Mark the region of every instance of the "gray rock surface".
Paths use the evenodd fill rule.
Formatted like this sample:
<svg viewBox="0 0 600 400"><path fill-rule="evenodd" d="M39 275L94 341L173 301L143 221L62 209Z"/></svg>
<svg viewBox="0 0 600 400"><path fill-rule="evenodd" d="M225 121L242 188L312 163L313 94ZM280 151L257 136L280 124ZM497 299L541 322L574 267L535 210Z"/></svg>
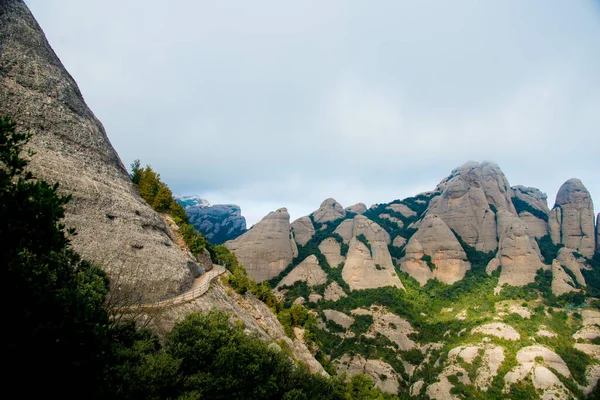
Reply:
<svg viewBox="0 0 600 400"><path fill-rule="evenodd" d="M367 246L354 237L350 240L348 254L342 272L342 277L348 284L351 290L356 290L392 286L400 288L404 288L396 274L393 266L391 263L391 258L388 251L387 258L383 253L382 248L375 249L375 244L371 244L375 254L373 257ZM374 261L374 259L380 260L381 264Z"/></svg>
<svg viewBox="0 0 600 400"><path fill-rule="evenodd" d="M338 268L339 264L345 261L345 257L341 256L341 244L337 242L334 238L327 238L322 241L319 245L319 250L325 257L329 266L333 268Z"/></svg>
<svg viewBox="0 0 600 400"><path fill-rule="evenodd" d="M600 252L600 212L597 216L596 221L596 248L595 246L596 252Z"/></svg>
<svg viewBox="0 0 600 400"><path fill-rule="evenodd" d="M312 213L315 222L322 223L330 222L346 216L346 212L340 204L333 198L329 198L323 201L319 209Z"/></svg>
<svg viewBox="0 0 600 400"><path fill-rule="evenodd" d="M463 249L455 236L442 219L433 214L429 214L416 224L417 231L410 239L405 249L406 255L401 261L401 269L410 274L415 270L414 277L422 283L423 275L428 275L428 279L436 278L442 282L452 284L463 278L471 266ZM436 265L432 272L425 261L424 265L421 258L425 255L431 257L431 262ZM424 266L430 273L426 271L420 271Z"/></svg>
<svg viewBox="0 0 600 400"><path fill-rule="evenodd" d="M246 230L246 220L241 214L241 210L238 205L228 204L218 204L220 205L196 206L185 207L186 214L188 215L189 221L197 230L204 234L211 243L217 245L236 238L243 234Z"/></svg>
<svg viewBox="0 0 600 400"><path fill-rule="evenodd" d="M469 162L456 169L438 185L436 190L442 193L431 200L427 213L436 214L467 243L480 251L494 251L497 247L496 227L495 214L489 205L493 205L496 210L503 210L516 215L516 211L511 200L513 191L503 173L496 164L485 162L480 163Z"/></svg>
<svg viewBox="0 0 600 400"><path fill-rule="evenodd" d="M360 215L365 213L367 210L367 208L365 204L363 203L357 203L357 204L350 206L345 209L346 212L349 212Z"/></svg>
<svg viewBox="0 0 600 400"><path fill-rule="evenodd" d="M291 236L290 216L286 208L282 208L270 213L241 236L234 240L226 242L225 245L236 254L240 262L246 269L250 277L258 282L270 279L276 276L290 264L297 253L296 245Z"/></svg>
<svg viewBox="0 0 600 400"><path fill-rule="evenodd" d="M551 289L553 294L557 296L567 293L571 292L576 291L573 280L564 270L563 268L557 260L554 260L552 264L552 278Z"/></svg>
<svg viewBox="0 0 600 400"><path fill-rule="evenodd" d="M311 220L308 216L304 216L292 222L291 226L294 236L294 238L297 244L303 246L311 239L315 232L313 224Z"/></svg>
<svg viewBox="0 0 600 400"><path fill-rule="evenodd" d="M335 281L333 281L330 285L326 287L324 294L324 298L325 300L329 300L336 301L343 297L346 297L347 295L341 286Z"/></svg>
<svg viewBox="0 0 600 400"><path fill-rule="evenodd" d="M567 247L577 251L587 257L592 257L595 249L595 231L592 199L589 193L583 184L579 179L572 178L563 184L559 190L556 197L556 204L550 214L550 228L552 233L552 237L555 243L561 243Z"/></svg>
<svg viewBox="0 0 600 400"><path fill-rule="evenodd" d="M550 211L547 205L547 195L536 188L518 185L513 187L514 197L515 197L523 201L536 210L543 214L548 215ZM542 219L527 211L519 211L519 216L528 226L530 234L531 234L538 238L541 238L549 233L549 228L547 220Z"/></svg>
<svg viewBox="0 0 600 400"><path fill-rule="evenodd" d="M502 267L499 283L499 287L506 283L513 286L522 286L528 283L534 282L535 277L539 269L548 269L548 266L542 262L539 248L534 238L530 235L526 224L517 216L507 211L499 211L497 215L498 221L498 227L499 247L495 258L491 260L487 267L488 274L500 266Z"/></svg>
<svg viewBox="0 0 600 400"><path fill-rule="evenodd" d="M312 286L324 284L327 282L327 275L321 268L315 255L311 255L307 257L283 278L277 286L277 288L284 286L292 286L295 282L300 281L307 282L308 286Z"/></svg>
<svg viewBox="0 0 600 400"><path fill-rule="evenodd" d="M0 4L0 115L9 116L18 124L18 130L34 134L29 146L37 154L31 158L30 169L37 177L52 182L60 182L60 192L73 194L73 200L67 205L64 224L77 229L78 235L72 238L73 247L85 258L96 263L109 272L115 283L118 279L121 291L150 300L164 295L179 293L191 286L193 277L188 265L191 260L175 243L163 218L152 210L137 193L120 158L112 146L102 125L87 106L77 85L50 46L43 32L22 0L3 0Z"/></svg>
<svg viewBox="0 0 600 400"><path fill-rule="evenodd" d="M586 261L582 258L578 258L574 256L573 251L565 247L564 247L559 250L558 255L556 259L562 266L570 270L574 274L577 281L581 286L586 286L586 282L581 270L586 268Z"/></svg>

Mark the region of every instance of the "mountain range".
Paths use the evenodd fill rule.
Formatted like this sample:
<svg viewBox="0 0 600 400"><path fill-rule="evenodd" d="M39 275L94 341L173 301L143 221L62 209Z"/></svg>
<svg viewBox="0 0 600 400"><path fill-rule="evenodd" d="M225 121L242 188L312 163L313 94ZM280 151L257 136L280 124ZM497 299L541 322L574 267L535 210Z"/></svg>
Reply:
<svg viewBox="0 0 600 400"><path fill-rule="evenodd" d="M241 268L209 283L204 295L138 317L163 336L193 311L222 310L252 333L306 366L311 372L325 375L365 373L383 392L403 398L455 399L518 398L570 399L597 395L600 376L600 239L591 196L581 181L572 178L562 185L550 209L546 195L534 187L511 186L499 166L489 162L469 162L453 170L431 191L369 207L361 203L345 207L333 199L325 199L315 212L291 222L285 207L271 212L247 231L239 206L208 206L199 198L180 198L192 223L212 226L215 241L227 240L224 245L235 253L249 276L280 300L277 307L268 306L249 291L237 294L230 283L244 274ZM22 131L32 132L30 169L37 177L60 184L59 190L74 197L67 207L64 223L78 231L71 239L73 248L85 258L102 267L111 277L111 293L128 293L147 302L190 292L204 265L183 243L177 226L169 215L155 212L139 194L99 120L87 106L77 85L51 48L43 32L22 0L0 0L0 115L11 117ZM286 325L297 310L315 318L315 326Z"/></svg>

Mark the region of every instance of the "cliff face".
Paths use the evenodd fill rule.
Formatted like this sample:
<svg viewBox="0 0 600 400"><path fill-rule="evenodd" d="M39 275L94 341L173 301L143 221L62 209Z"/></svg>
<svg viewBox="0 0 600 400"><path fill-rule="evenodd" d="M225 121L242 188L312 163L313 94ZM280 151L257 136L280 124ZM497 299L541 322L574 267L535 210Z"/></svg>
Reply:
<svg viewBox="0 0 600 400"><path fill-rule="evenodd" d="M186 214L188 215L189 221L197 230L204 234L211 243L217 245L236 238L243 234L246 230L246 220L241 214L241 210L239 206L231 204L220 204L216 205L198 205L185 207Z"/></svg>
<svg viewBox="0 0 600 400"><path fill-rule="evenodd" d="M80 254L104 267L124 291L143 292L146 297L155 297L171 293L177 293L191 285L192 277L188 264L193 262L174 244L164 220L138 196L118 155L112 146L102 125L87 106L76 84L48 43L43 32L22 0L2 0L0 10L0 114L12 118L21 130L33 133L30 147L36 153L29 164L36 176L51 182L60 182L60 189L74 197L68 207L64 224L77 229L78 234L72 241L74 247Z"/></svg>

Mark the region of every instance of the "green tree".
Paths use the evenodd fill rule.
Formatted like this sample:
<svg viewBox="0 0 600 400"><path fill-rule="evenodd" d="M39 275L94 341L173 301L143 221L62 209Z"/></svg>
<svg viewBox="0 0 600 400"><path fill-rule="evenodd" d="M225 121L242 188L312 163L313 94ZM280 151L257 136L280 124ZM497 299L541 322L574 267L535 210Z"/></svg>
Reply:
<svg viewBox="0 0 600 400"><path fill-rule="evenodd" d="M3 331L2 352L7 369L5 373L5 389L22 397L31 397L36 390L44 390L44 396L73 397L78 387L86 387L93 397L101 395L110 354L110 340L108 332L109 318L103 307L108 288L108 279L102 270L83 260L70 248L67 234L74 234L74 230L67 230L60 221L64 214L64 206L71 198L57 193L58 184L51 185L35 178L31 172L26 170L28 160L21 155L31 135L16 132L14 122L0 117L0 243L0 259L6 320L11 326Z"/></svg>

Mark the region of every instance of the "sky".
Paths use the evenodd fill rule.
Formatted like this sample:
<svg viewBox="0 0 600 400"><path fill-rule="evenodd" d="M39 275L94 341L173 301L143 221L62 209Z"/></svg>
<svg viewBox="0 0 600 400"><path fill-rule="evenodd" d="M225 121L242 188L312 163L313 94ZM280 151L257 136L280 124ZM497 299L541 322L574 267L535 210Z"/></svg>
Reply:
<svg viewBox="0 0 600 400"><path fill-rule="evenodd" d="M535 186L547 194L550 208L560 185L572 176L581 179L600 208L600 0L409 1L307 0L292 2L273 0L234 1L160 0L25 0L56 52L79 86L88 105L104 125L110 140L126 166L138 159L154 168L175 194L197 194L214 204L233 203L240 205L249 227L273 210L286 206L293 220L316 210L324 199L333 197L345 207L362 201L369 206L431 190L456 167L468 161L492 161L498 163L512 185Z"/></svg>

